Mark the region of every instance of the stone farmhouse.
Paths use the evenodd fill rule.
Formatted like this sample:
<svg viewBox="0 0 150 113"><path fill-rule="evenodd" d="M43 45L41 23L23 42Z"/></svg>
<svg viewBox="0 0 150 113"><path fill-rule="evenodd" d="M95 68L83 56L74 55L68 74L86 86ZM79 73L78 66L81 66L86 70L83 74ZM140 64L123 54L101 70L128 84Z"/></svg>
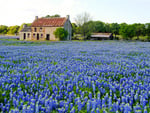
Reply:
<svg viewBox="0 0 150 113"><path fill-rule="evenodd" d="M33 22L30 27L27 27L27 25L24 25L22 30L20 32L20 40L59 40L59 39L55 37L54 32L57 28L61 27L68 31L68 36L66 38L67 40L71 40L72 36L72 26L70 20L70 16L68 15L65 17L60 17L44 18L38 18L38 16L36 16L34 21Z"/></svg>

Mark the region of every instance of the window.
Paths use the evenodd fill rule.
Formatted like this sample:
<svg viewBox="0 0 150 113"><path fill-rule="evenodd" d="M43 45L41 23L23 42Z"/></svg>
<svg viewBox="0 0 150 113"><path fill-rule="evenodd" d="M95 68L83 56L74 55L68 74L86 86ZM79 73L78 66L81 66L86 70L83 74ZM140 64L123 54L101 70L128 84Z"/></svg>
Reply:
<svg viewBox="0 0 150 113"><path fill-rule="evenodd" d="M34 28L34 32L38 31L36 30L38 29Z"/></svg>
<svg viewBox="0 0 150 113"><path fill-rule="evenodd" d="M33 34L33 38L35 38L35 34Z"/></svg>
<svg viewBox="0 0 150 113"><path fill-rule="evenodd" d="M24 41L26 38L26 33L24 33Z"/></svg>
<svg viewBox="0 0 150 113"><path fill-rule="evenodd" d="M43 38L43 34L41 34L41 38Z"/></svg>
<svg viewBox="0 0 150 113"><path fill-rule="evenodd" d="M28 39L30 37L30 33L28 33Z"/></svg>
<svg viewBox="0 0 150 113"><path fill-rule="evenodd" d="M42 28L40 28L40 32L42 32Z"/></svg>

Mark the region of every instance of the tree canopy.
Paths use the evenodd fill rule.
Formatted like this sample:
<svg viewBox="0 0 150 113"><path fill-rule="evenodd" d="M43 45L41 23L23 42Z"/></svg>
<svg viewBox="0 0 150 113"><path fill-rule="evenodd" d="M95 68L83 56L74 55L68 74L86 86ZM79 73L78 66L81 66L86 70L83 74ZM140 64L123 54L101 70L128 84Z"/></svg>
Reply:
<svg viewBox="0 0 150 113"><path fill-rule="evenodd" d="M8 30L8 26L2 25L0 25L0 34L6 34Z"/></svg>
<svg viewBox="0 0 150 113"><path fill-rule="evenodd" d="M17 34L20 26L16 25L17 26L11 26L6 29L8 30L7 34Z"/></svg>
<svg viewBox="0 0 150 113"><path fill-rule="evenodd" d="M58 14L54 14L56 15L47 15L45 16L46 18L51 17L62 17Z"/></svg>

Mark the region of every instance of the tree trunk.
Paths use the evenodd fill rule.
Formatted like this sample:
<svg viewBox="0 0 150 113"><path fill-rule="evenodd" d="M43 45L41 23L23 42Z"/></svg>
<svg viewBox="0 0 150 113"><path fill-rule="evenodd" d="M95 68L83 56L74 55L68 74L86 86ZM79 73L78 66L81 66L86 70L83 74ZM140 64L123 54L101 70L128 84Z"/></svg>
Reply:
<svg viewBox="0 0 150 113"><path fill-rule="evenodd" d="M85 36L85 31L84 34L84 41L86 39Z"/></svg>
<svg viewBox="0 0 150 113"><path fill-rule="evenodd" d="M137 35L137 40L139 40L139 35Z"/></svg>

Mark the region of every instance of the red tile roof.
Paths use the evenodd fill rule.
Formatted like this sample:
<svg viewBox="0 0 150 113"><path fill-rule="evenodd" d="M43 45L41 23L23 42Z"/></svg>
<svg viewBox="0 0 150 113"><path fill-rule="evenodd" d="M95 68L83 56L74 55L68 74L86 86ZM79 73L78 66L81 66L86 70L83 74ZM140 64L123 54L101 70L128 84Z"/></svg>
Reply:
<svg viewBox="0 0 150 113"><path fill-rule="evenodd" d="M66 22L67 18L63 17L65 18L55 17L57 18L39 18L33 22L31 26L34 27L59 27L64 26L65 22Z"/></svg>

